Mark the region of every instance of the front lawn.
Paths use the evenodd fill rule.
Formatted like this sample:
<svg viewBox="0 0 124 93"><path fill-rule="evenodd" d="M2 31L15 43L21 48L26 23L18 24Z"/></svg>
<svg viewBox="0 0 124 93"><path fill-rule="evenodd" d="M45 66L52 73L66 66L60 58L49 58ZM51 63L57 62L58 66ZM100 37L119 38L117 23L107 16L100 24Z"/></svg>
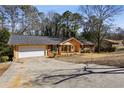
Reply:
<svg viewBox="0 0 124 93"><path fill-rule="evenodd" d="M67 62L78 63L83 63L87 64L87 63L91 64L95 64L106 65L120 67L124 67L124 51L117 51L119 52L104 53L83 53L80 55L76 55L64 57L58 57L54 59L63 61Z"/></svg>

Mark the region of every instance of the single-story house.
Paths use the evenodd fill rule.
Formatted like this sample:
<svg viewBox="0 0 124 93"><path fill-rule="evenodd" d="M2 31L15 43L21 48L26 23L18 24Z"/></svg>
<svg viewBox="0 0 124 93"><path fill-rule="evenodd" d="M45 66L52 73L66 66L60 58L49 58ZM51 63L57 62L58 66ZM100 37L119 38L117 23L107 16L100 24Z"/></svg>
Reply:
<svg viewBox="0 0 124 93"><path fill-rule="evenodd" d="M109 39L105 39L106 42L110 43L112 47L116 46L114 47L120 46L124 46L123 41L124 40L115 40Z"/></svg>
<svg viewBox="0 0 124 93"><path fill-rule="evenodd" d="M14 58L15 60L20 58L35 57L48 56L52 53L51 52L55 51L57 55L72 54L76 53L79 54L81 53L81 49L84 49L82 48L87 47L94 48L94 44L88 41L83 41L83 42L78 40L75 38L73 38L73 37L66 40L63 40L59 38L54 38L46 36L36 36L20 35L11 35L11 36L8 43L10 45L13 47Z"/></svg>

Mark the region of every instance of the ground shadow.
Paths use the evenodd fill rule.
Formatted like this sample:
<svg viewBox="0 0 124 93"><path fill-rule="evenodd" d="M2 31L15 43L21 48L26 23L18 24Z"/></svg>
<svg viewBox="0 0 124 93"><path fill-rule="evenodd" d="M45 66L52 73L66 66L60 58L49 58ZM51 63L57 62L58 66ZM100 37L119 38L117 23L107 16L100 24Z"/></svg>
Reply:
<svg viewBox="0 0 124 93"><path fill-rule="evenodd" d="M75 78L86 75L97 74L124 74L124 68L113 68L115 67L111 68L95 68L87 67L86 65L86 67L74 69L72 69L72 71L74 71L74 70L78 72L67 74L56 74L52 75L46 74L43 75L43 74L37 77L37 79L33 82L36 82L40 80L42 83L47 81L48 84L48 81L53 80L52 83L52 85L56 85L65 81ZM58 69L60 70L56 70L53 72L58 71L62 71L71 70L71 69L64 69L66 70L62 69ZM52 73L51 71L50 73Z"/></svg>

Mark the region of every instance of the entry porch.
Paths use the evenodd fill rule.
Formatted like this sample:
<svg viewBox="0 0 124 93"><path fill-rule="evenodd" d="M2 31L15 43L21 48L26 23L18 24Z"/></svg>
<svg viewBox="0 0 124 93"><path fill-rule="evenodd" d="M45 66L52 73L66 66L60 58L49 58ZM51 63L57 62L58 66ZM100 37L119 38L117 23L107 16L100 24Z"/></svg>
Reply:
<svg viewBox="0 0 124 93"><path fill-rule="evenodd" d="M79 46L69 45L48 45L47 54L49 56L54 53L57 55L67 55L80 54L80 48L77 47Z"/></svg>

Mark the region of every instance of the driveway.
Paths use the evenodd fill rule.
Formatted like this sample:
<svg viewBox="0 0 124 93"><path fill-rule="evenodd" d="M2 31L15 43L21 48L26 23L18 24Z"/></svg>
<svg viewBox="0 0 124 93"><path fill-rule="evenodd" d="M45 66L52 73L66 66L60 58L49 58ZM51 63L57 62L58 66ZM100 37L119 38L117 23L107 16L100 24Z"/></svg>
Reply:
<svg viewBox="0 0 124 93"><path fill-rule="evenodd" d="M64 88L69 87L124 87L124 79L123 68L118 68L110 66L97 65L93 64L88 65L89 70L84 71L84 69L83 68L87 65L82 64L66 63L68 62L59 61L54 59L46 58L42 57L44 58L36 58L24 59L20 61L17 63L13 63L9 69L0 77L0 87L66 87Z"/></svg>

